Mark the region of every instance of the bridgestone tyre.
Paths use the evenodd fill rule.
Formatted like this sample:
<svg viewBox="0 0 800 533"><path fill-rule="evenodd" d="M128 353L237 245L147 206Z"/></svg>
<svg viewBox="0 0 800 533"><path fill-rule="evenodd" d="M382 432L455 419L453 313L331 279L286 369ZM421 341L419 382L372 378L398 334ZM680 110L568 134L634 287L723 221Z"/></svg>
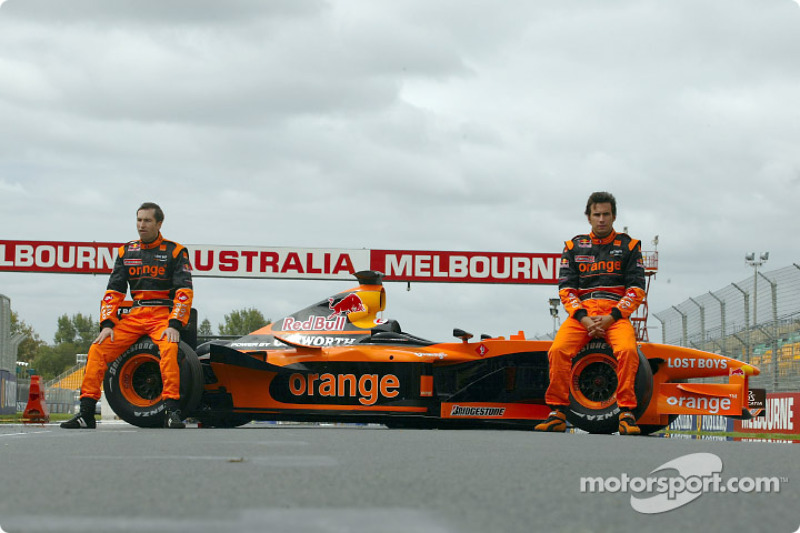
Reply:
<svg viewBox="0 0 800 533"><path fill-rule="evenodd" d="M160 370L160 352L157 345L147 336L141 338L113 362L109 365L104 378L104 389L107 403L120 419L140 427L163 427L165 404L161 397L162 385ZM178 356L180 371L180 408L184 416L194 410L199 403L203 390L203 375L200 361L194 351L185 342L180 342Z"/></svg>
<svg viewBox="0 0 800 533"><path fill-rule="evenodd" d="M573 425L590 433L610 434L618 431L618 417L621 410L616 401L617 380L616 369L617 361L609 345L604 340L592 340L573 359L570 383L570 405L566 413L568 421ZM637 407L632 412L638 418L646 410L652 397L653 387L653 377L650 363L639 350L639 363L635 380L634 390L637 400Z"/></svg>

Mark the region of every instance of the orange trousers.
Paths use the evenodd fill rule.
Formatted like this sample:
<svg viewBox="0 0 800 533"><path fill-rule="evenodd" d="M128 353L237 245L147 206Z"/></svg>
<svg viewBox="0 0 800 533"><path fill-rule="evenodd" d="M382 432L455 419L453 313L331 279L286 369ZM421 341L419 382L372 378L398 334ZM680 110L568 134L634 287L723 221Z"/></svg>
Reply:
<svg viewBox="0 0 800 533"><path fill-rule="evenodd" d="M572 359L591 339L585 327L578 321L570 317L561 326L548 352L550 384L545 396L546 403L551 406L565 406L570 404L569 396ZM605 339L612 349L617 361L618 386L616 396L618 405L624 409L634 409L637 404L634 385L639 362L635 332L629 319L620 319L613 323L606 331Z"/></svg>
<svg viewBox="0 0 800 533"><path fill-rule="evenodd" d="M143 335L148 335L160 349L160 367L163 387L162 392L162 399L180 399L180 371L177 357L178 353L178 344L160 338L168 326L170 310L166 307L135 307L114 328L114 340L107 338L100 344L92 344L89 350L85 374L81 386L81 398L87 397L97 400L101 399L101 385L108 365L123 353Z"/></svg>

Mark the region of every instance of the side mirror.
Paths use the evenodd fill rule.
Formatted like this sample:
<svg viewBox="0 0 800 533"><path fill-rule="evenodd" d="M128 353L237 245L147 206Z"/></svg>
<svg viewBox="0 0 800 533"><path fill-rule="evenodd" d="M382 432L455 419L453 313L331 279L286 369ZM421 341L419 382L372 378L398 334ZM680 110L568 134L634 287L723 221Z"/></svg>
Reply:
<svg viewBox="0 0 800 533"><path fill-rule="evenodd" d="M456 328L453 331L453 336L459 338L463 341L461 342L467 343L473 336L472 334L460 329Z"/></svg>

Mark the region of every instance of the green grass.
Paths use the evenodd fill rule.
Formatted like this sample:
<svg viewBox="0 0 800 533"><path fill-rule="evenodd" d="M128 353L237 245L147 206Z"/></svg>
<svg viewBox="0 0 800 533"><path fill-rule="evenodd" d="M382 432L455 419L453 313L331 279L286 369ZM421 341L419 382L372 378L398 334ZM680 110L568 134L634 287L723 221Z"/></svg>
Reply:
<svg viewBox="0 0 800 533"><path fill-rule="evenodd" d="M0 424L16 424L23 423L23 413L15 413L17 414L0 415ZM67 413L50 413L50 422L58 422L66 420L72 417L74 415Z"/></svg>
<svg viewBox="0 0 800 533"><path fill-rule="evenodd" d="M793 440L800 440L800 434L765 433L753 433L731 432L717 432L695 431L661 431L657 434L665 434L690 435L698 437L705 436L720 436L736 438L772 439Z"/></svg>

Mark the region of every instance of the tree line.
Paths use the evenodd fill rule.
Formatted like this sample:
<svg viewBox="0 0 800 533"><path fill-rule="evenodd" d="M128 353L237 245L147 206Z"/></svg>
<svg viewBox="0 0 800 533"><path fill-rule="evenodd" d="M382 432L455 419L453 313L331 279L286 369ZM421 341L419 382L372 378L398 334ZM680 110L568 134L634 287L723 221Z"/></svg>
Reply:
<svg viewBox="0 0 800 533"><path fill-rule="evenodd" d="M59 317L52 345L44 341L36 331L12 310L10 329L11 334L22 333L26 338L20 343L17 354L17 361L27 363L29 371L40 375L45 380L53 379L76 364L76 354L86 354L100 330L99 324L92 316L79 313L71 315L64 314ZM216 336L228 336L245 335L271 323L259 310L252 308L242 308L225 315L223 323L218 325L218 334L214 334L211 322L206 318L198 326L198 337L202 339L212 338Z"/></svg>

